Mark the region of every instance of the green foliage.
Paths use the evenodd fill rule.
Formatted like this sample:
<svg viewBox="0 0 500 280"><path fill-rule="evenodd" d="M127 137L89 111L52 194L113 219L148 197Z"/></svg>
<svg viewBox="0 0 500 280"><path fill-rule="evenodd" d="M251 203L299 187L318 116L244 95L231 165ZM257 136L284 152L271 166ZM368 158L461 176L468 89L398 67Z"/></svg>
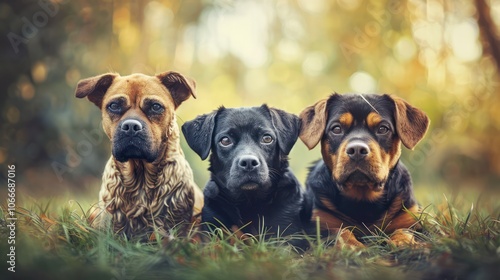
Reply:
<svg viewBox="0 0 500 280"><path fill-rule="evenodd" d="M500 271L500 225L498 219L500 212L497 206L479 198L472 209L460 199L437 201L426 209L420 220L425 229L425 233L415 233L421 245L414 248L398 248L385 241L389 238L379 231L366 238L367 248L356 250L335 246L335 235L325 239L307 237L312 247L305 252L297 251L286 243L287 238L277 237L265 240L257 236L246 235L240 238L235 234L223 234L222 230L203 234L205 241L201 242L191 237L184 238L174 235L160 239L154 239L146 243L127 239L110 231L96 231L87 224L88 211L75 202L54 208L54 202L42 204L33 203L24 208L19 208L18 216L20 221L17 276L29 278L41 274L52 279L66 279L74 274L84 278L107 279L327 279L428 279L432 278L461 279L493 279ZM2 227L2 235L6 229Z"/></svg>

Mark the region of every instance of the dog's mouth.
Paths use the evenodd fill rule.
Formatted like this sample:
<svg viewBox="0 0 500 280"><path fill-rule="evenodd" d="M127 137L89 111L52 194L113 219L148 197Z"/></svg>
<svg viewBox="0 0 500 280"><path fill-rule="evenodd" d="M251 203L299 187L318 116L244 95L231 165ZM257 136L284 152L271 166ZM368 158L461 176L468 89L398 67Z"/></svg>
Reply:
<svg viewBox="0 0 500 280"><path fill-rule="evenodd" d="M345 181L347 182L354 183L367 183L372 181L372 179L367 175L361 171L357 170L356 170L349 175Z"/></svg>
<svg viewBox="0 0 500 280"><path fill-rule="evenodd" d="M340 185L345 188L345 187L349 188L356 187L368 188L372 190L377 191L382 190L384 183L385 182L380 182L372 176L371 176L360 170L356 170L351 173L343 180L339 181Z"/></svg>
<svg viewBox="0 0 500 280"><path fill-rule="evenodd" d="M252 182L247 182L243 184L239 187L244 191L253 191L258 189L260 185L258 183Z"/></svg>
<svg viewBox="0 0 500 280"><path fill-rule="evenodd" d="M384 182L380 182L369 175L359 170L355 170L355 171L347 175L345 181L339 181L337 185L340 192L344 195L352 199L360 201L375 201L382 197L384 190L385 180Z"/></svg>
<svg viewBox="0 0 500 280"><path fill-rule="evenodd" d="M145 160L148 162L153 162L156 158L156 153L153 152L148 142L142 139L138 139L135 137L133 138L124 138L114 141L112 152L113 155L118 161L123 162L133 159Z"/></svg>

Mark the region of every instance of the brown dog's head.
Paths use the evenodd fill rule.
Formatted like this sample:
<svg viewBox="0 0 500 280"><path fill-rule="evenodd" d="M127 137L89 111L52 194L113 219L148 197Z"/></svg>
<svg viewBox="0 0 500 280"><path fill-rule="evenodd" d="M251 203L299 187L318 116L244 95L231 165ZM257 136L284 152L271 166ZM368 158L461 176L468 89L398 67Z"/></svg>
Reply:
<svg viewBox="0 0 500 280"><path fill-rule="evenodd" d="M373 201L380 197L390 172L398 162L401 152L401 141L407 148L412 149L424 136L428 128L429 120L425 113L409 104L401 98L387 95L335 94L303 110L300 115L302 123L300 137L309 149L314 148L321 140L321 149L324 162L332 173L332 177L343 194L353 199Z"/></svg>
<svg viewBox="0 0 500 280"><path fill-rule="evenodd" d="M165 72L152 77L141 74L134 74L123 77L114 73L109 73L79 81L76 91L76 97L81 98L86 97L102 110L103 127L105 132L112 142L112 154L119 162L124 162L130 159L139 159L154 162L166 148L167 139L171 136L172 126L176 125L174 113L178 106L191 95L195 98L195 82L176 72Z"/></svg>

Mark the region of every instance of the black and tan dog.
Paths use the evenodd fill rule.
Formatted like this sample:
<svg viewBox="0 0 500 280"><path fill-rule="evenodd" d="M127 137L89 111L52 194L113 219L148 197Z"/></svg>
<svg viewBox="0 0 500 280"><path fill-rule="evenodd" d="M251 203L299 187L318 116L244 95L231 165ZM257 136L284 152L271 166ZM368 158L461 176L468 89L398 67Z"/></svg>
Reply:
<svg viewBox="0 0 500 280"><path fill-rule="evenodd" d="M340 243L355 247L364 245L356 238L381 230L389 235L396 245L414 244L414 237L406 229L419 227L415 217L419 215L420 208L414 196L410 174L400 160L401 150L401 143L411 150L422 139L428 128L429 120L425 113L397 97L386 95L333 94L328 98L320 101L304 110L300 115L302 122L300 137L309 149L314 148L320 141L323 160L316 163L311 169L306 182L307 191L314 199L313 222L319 218L323 234L338 234Z"/></svg>
<svg viewBox="0 0 500 280"><path fill-rule="evenodd" d="M293 173L289 169L287 156L298 138L300 122L297 116L264 105L260 107L238 108L221 108L209 114L202 115L182 125L182 130L189 145L202 159L206 159L211 151L210 164L211 178L204 189L205 203L202 213L202 221L211 226L224 228L246 233L257 234L266 231L268 235L287 235L301 232L303 223L310 221L311 207L304 200L303 190Z"/></svg>
<svg viewBox="0 0 500 280"><path fill-rule="evenodd" d="M76 97L81 98L86 97L102 110L102 124L105 132L112 142L112 155L105 168L102 181L99 206L92 216L92 224L97 227L104 227L111 221L115 232L125 233L128 237L151 233L156 229L164 235L174 227L190 223L201 211L203 200L201 192L194 182L191 168L185 159L179 144L179 130L176 122L175 111L182 102L191 96L195 97L195 82L176 72L167 72L154 76L135 74L126 76L110 73L82 80L77 84Z"/></svg>

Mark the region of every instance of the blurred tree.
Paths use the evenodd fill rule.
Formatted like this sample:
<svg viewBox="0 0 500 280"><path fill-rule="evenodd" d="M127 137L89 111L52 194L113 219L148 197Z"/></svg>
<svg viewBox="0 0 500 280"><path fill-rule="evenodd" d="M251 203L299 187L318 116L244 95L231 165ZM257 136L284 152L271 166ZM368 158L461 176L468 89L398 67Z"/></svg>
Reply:
<svg viewBox="0 0 500 280"><path fill-rule="evenodd" d="M483 39L482 41L485 49L489 51L491 56L494 58L497 68L500 69L500 42L498 39L498 33L495 24L492 19L491 14L491 10L489 6L485 0L475 0L475 3L477 11L477 15L478 25L480 26L481 32Z"/></svg>

